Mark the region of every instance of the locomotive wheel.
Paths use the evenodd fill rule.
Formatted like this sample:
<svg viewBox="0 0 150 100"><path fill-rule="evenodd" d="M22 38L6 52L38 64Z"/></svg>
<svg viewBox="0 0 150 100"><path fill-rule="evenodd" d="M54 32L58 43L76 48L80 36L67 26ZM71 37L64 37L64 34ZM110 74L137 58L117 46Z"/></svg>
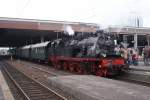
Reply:
<svg viewBox="0 0 150 100"><path fill-rule="evenodd" d="M77 73L80 74L82 73L82 71L80 67L75 68L77 69Z"/></svg>
<svg viewBox="0 0 150 100"><path fill-rule="evenodd" d="M57 68L57 64L55 63L53 63L54 68L58 69Z"/></svg>
<svg viewBox="0 0 150 100"><path fill-rule="evenodd" d="M80 74L84 74L84 70L79 66L77 66L76 69L77 73Z"/></svg>
<svg viewBox="0 0 150 100"><path fill-rule="evenodd" d="M74 66L70 66L69 69L71 72L74 72Z"/></svg>
<svg viewBox="0 0 150 100"><path fill-rule="evenodd" d="M75 72L76 63L70 63L69 66L69 71L74 72Z"/></svg>
<svg viewBox="0 0 150 100"><path fill-rule="evenodd" d="M57 66L56 64L56 69L61 69L61 65L59 63Z"/></svg>
<svg viewBox="0 0 150 100"><path fill-rule="evenodd" d="M65 61L63 64L63 68L64 70L68 70L68 65Z"/></svg>
<svg viewBox="0 0 150 100"><path fill-rule="evenodd" d="M103 75L102 71L97 71L96 74L96 76L103 76Z"/></svg>
<svg viewBox="0 0 150 100"><path fill-rule="evenodd" d="M54 65L54 68L57 69L57 65Z"/></svg>
<svg viewBox="0 0 150 100"><path fill-rule="evenodd" d="M103 69L99 69L96 73L97 76L102 76L106 77L107 75L107 70Z"/></svg>

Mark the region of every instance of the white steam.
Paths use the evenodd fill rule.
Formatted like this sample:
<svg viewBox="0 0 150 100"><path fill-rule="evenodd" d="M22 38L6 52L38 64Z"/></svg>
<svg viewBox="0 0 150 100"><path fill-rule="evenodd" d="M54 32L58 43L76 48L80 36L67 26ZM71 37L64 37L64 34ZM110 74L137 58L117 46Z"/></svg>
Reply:
<svg viewBox="0 0 150 100"><path fill-rule="evenodd" d="M67 25L65 28L65 33L66 33L71 36L74 35L74 31L71 26Z"/></svg>

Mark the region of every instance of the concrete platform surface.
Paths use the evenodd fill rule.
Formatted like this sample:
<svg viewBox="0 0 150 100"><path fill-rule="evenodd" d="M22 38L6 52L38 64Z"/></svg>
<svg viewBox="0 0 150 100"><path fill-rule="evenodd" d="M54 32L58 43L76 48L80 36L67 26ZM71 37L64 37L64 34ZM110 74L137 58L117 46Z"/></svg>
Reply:
<svg viewBox="0 0 150 100"><path fill-rule="evenodd" d="M14 100L14 99L13 95L12 95L10 90L5 80L3 75L2 74L0 70L0 84L3 94L3 96L4 100ZM0 98L0 100L1 100L1 99ZM3 99L2 98L2 100L3 100Z"/></svg>
<svg viewBox="0 0 150 100"><path fill-rule="evenodd" d="M146 66L146 64L145 66L143 61L139 61L139 64L136 66L132 65L131 64L129 68L134 69L132 70L136 70L147 71L150 71L150 65ZM149 61L149 63L150 63L150 62Z"/></svg>
<svg viewBox="0 0 150 100"><path fill-rule="evenodd" d="M123 71L125 72L124 75L125 76L131 79L138 80L136 81L141 81L150 83L150 71L146 71L136 70L125 70L127 71Z"/></svg>
<svg viewBox="0 0 150 100"><path fill-rule="evenodd" d="M0 100L4 100L4 97L3 92L1 86L0 87Z"/></svg>
<svg viewBox="0 0 150 100"><path fill-rule="evenodd" d="M3 65L3 64L0 60L0 100L14 100L14 99L13 95L12 95L10 90L3 75L1 71L1 69Z"/></svg>
<svg viewBox="0 0 150 100"><path fill-rule="evenodd" d="M127 83L110 79L103 78L101 77L89 75L72 75L70 76L66 76L50 77L48 78L50 86L62 92L72 96L72 97L69 98L69 100L150 100L150 87L142 86L129 83Z"/></svg>
<svg viewBox="0 0 150 100"><path fill-rule="evenodd" d="M129 68L132 70L145 71L150 72L150 66L146 66L142 65L144 66L130 66Z"/></svg>
<svg viewBox="0 0 150 100"><path fill-rule="evenodd" d="M132 74L134 74L145 75L150 77L150 71L146 71L136 70L128 70L124 71Z"/></svg>

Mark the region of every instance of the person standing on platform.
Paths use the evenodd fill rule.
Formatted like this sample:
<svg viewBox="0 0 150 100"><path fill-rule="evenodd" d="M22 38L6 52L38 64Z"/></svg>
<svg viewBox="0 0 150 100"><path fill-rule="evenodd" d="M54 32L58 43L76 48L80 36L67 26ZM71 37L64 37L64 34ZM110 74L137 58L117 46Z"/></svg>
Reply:
<svg viewBox="0 0 150 100"><path fill-rule="evenodd" d="M132 49L134 50L133 53L132 57L133 65L137 66L138 64L138 60L139 56L138 58L139 54L138 56L138 50L136 49Z"/></svg>
<svg viewBox="0 0 150 100"><path fill-rule="evenodd" d="M122 56L125 60L125 62L128 66L129 65L128 60L128 53L127 48L121 48L120 51Z"/></svg>
<svg viewBox="0 0 150 100"><path fill-rule="evenodd" d="M149 65L149 61L150 53L149 55L150 50L149 52L149 48L150 47L146 46L143 48L143 52L144 58L143 56L144 63L147 67Z"/></svg>
<svg viewBox="0 0 150 100"><path fill-rule="evenodd" d="M132 51L131 53L132 49L130 48L128 48L127 51L127 56L128 64L131 65L132 63Z"/></svg>

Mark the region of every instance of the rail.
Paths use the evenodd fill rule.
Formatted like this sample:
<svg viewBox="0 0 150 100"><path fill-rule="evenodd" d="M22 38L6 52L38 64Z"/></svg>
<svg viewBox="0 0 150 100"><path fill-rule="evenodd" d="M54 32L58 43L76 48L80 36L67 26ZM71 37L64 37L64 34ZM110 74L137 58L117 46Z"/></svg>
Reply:
<svg viewBox="0 0 150 100"><path fill-rule="evenodd" d="M25 100L67 100L66 98L59 94L47 87L35 80L26 75L22 72L11 66L6 63L5 62L4 70L9 77L15 85L18 90L22 96L23 96Z"/></svg>

